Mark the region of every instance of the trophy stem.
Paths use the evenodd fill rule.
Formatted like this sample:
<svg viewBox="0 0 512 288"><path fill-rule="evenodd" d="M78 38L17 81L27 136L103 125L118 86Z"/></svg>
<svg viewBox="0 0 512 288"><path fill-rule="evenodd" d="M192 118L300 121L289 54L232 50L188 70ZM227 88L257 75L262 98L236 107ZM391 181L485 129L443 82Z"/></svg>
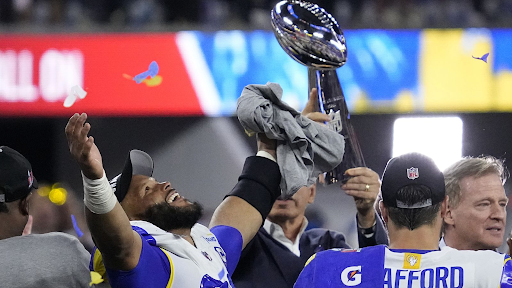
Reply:
<svg viewBox="0 0 512 288"><path fill-rule="evenodd" d="M327 114L331 117L331 121L327 125L332 129L344 136L345 142L345 148L342 162L331 171L327 172L325 176L326 185L340 182L345 183L350 177L343 174L347 169L366 166L362 152L355 132L350 120L350 116L342 89L335 69L327 70L320 70L312 68L308 68L308 74L309 92L313 88L317 88L319 100L319 110Z"/></svg>

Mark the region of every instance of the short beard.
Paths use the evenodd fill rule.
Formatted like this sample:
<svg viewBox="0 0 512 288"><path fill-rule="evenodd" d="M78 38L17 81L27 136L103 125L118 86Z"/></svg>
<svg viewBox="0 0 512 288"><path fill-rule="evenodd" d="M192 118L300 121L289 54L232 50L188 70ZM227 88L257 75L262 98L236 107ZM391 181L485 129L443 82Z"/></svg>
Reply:
<svg viewBox="0 0 512 288"><path fill-rule="evenodd" d="M147 209L143 215L143 219L168 232L177 229L191 229L203 215L203 207L199 203L195 202L187 206L170 206L167 202L157 204L153 205Z"/></svg>

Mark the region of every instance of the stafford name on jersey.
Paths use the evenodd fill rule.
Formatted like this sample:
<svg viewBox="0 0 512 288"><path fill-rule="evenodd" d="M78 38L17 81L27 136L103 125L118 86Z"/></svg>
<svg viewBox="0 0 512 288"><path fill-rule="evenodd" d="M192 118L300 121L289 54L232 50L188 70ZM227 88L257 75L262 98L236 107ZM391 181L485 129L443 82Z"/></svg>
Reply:
<svg viewBox="0 0 512 288"><path fill-rule="evenodd" d="M452 267L441 267L429 268L421 270L398 269L390 268L385 268L384 275L384 288L408 287L435 288L459 288L464 286L464 269L459 266L454 266Z"/></svg>

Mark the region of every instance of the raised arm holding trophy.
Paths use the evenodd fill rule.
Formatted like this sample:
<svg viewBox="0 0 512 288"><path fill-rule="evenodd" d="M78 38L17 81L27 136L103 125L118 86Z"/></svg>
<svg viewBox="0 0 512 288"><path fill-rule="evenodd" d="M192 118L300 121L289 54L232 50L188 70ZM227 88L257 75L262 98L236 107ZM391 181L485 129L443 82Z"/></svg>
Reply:
<svg viewBox="0 0 512 288"><path fill-rule="evenodd" d="M346 60L346 50L343 34L332 17L315 4L297 1L289 2L284 1L278 3L272 12L272 23L276 36L284 50L297 61L309 67L310 81L310 95L306 106L300 115L281 101L282 90L277 83L268 83L264 85L253 84L245 87L237 103L237 116L247 132L256 129L270 132L269 138L278 140L276 152L277 163L286 163L287 156L279 157L279 143L290 141L297 147L300 133L291 133L292 141L276 133L287 128L277 120L286 119L288 124L295 121L306 134L311 136L307 141L332 152L327 154L315 152L311 154L311 159L318 160L318 155L325 155L324 160L337 162L325 169L329 183L343 182L344 172L351 177L341 187L346 194L354 197L357 211L358 235L359 248L387 242L387 236L383 225L375 216L373 204L380 189L379 174L364 166L364 161L352 128L340 84L337 78L335 69L342 66ZM315 174L314 182L302 187L292 195L282 195L277 199L259 231L244 249L232 278L236 288L292 288L307 260L317 252L334 248L349 248L342 233L324 228L306 229L308 221L305 215L306 207L314 201L316 194L316 175L314 170L307 177ZM304 174L297 170L289 174L281 173L283 179L294 178L301 180ZM318 110L331 116L322 115L303 120ZM327 121L332 130L311 121ZM330 134L330 139L318 142L320 134ZM348 221L354 221L350 215ZM296 153L302 157L303 153Z"/></svg>

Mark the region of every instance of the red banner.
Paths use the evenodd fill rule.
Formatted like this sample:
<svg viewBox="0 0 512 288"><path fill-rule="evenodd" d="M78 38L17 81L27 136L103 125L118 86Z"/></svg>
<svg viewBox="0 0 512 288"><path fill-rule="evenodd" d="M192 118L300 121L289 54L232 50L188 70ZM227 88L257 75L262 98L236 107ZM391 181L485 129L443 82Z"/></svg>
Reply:
<svg viewBox="0 0 512 288"><path fill-rule="evenodd" d="M175 41L176 34L160 34L127 35L119 34L89 35L0 36L0 116L69 116L76 112L86 112L92 115L112 116L135 115L204 115ZM132 80L134 76L147 70L151 61L156 61L159 66L158 75L139 84ZM88 93L84 99L79 99L69 108L64 107L63 102L76 84L81 87Z"/></svg>

